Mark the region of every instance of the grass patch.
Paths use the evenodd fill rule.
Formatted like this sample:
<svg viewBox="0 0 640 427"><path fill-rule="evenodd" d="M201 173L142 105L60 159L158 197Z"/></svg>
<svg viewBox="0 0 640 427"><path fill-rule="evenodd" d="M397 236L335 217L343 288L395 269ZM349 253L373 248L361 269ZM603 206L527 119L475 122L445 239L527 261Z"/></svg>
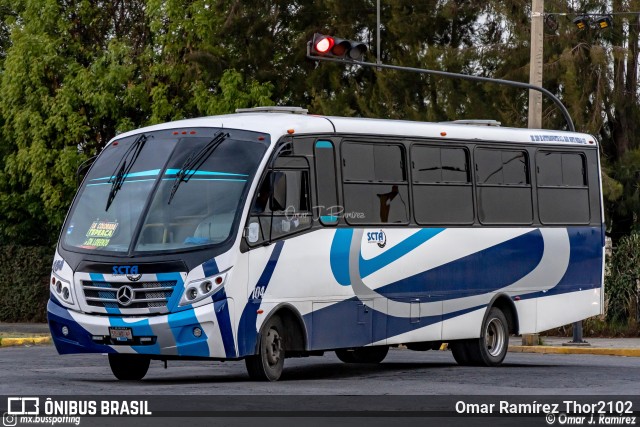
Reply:
<svg viewBox="0 0 640 427"><path fill-rule="evenodd" d="M51 335L47 333L28 333L8 332L0 332L0 344L3 338L24 338L43 337L47 337Z"/></svg>
<svg viewBox="0 0 640 427"><path fill-rule="evenodd" d="M635 338L640 337L640 324L632 321L626 322L615 322L603 320L600 315L583 320L582 324L583 328L583 336L586 338ZM573 333L573 329L572 325L566 325L561 327L542 332L542 334L549 336L572 337Z"/></svg>

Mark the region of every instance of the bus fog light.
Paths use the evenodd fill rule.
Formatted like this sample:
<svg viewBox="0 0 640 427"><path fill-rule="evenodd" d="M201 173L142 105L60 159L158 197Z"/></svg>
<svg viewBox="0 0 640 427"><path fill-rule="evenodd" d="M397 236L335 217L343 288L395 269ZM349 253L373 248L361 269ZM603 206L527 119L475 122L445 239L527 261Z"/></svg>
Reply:
<svg viewBox="0 0 640 427"><path fill-rule="evenodd" d="M65 300L68 300L70 295L69 289L66 287L65 287L62 292L62 295Z"/></svg>
<svg viewBox="0 0 640 427"><path fill-rule="evenodd" d="M202 331L201 328L197 327L196 327L194 328L193 329L193 335L197 338L198 338L202 335Z"/></svg>
<svg viewBox="0 0 640 427"><path fill-rule="evenodd" d="M67 336L69 335L69 330L67 326L63 326L61 329L62 334L66 337Z"/></svg>
<svg viewBox="0 0 640 427"><path fill-rule="evenodd" d="M56 285L56 291L59 295L62 291L62 282L60 281L58 281Z"/></svg>
<svg viewBox="0 0 640 427"><path fill-rule="evenodd" d="M187 296L189 300L193 300L197 297L198 293L196 288L190 288L187 293Z"/></svg>

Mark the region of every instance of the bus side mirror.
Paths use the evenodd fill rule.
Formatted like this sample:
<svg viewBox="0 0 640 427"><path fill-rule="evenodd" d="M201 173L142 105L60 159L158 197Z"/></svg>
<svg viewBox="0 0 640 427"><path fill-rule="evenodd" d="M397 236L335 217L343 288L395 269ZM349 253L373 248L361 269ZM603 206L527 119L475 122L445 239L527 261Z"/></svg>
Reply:
<svg viewBox="0 0 640 427"><path fill-rule="evenodd" d="M283 172L275 172L273 176L273 191L271 201L271 211L282 211L286 210L286 197L287 193L286 174Z"/></svg>
<svg viewBox="0 0 640 427"><path fill-rule="evenodd" d="M257 222L254 222L250 223L246 230L246 237L249 243L254 243L258 241L259 237L259 223Z"/></svg>

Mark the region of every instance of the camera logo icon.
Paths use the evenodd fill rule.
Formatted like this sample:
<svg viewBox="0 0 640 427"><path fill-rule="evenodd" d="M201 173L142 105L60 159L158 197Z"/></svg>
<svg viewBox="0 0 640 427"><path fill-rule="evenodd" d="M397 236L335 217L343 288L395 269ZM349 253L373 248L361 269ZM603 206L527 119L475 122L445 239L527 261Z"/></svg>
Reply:
<svg viewBox="0 0 640 427"><path fill-rule="evenodd" d="M3 416L3 425L6 427L12 427L17 425L17 415L8 413L4 413Z"/></svg>

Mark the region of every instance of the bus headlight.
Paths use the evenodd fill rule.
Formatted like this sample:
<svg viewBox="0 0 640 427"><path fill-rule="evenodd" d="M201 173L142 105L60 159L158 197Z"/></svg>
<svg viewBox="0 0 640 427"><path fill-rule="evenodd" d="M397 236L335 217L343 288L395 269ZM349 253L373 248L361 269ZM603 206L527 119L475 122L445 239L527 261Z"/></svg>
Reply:
<svg viewBox="0 0 640 427"><path fill-rule="evenodd" d="M51 293L55 295L58 299L68 304L73 306L74 302L73 293L71 288L71 284L54 273L52 273L51 285L50 289Z"/></svg>
<svg viewBox="0 0 640 427"><path fill-rule="evenodd" d="M182 306L196 303L206 298L210 297L221 289L226 282L227 276L227 272L223 272L212 276L201 279L190 281L186 286L182 297L179 306Z"/></svg>

